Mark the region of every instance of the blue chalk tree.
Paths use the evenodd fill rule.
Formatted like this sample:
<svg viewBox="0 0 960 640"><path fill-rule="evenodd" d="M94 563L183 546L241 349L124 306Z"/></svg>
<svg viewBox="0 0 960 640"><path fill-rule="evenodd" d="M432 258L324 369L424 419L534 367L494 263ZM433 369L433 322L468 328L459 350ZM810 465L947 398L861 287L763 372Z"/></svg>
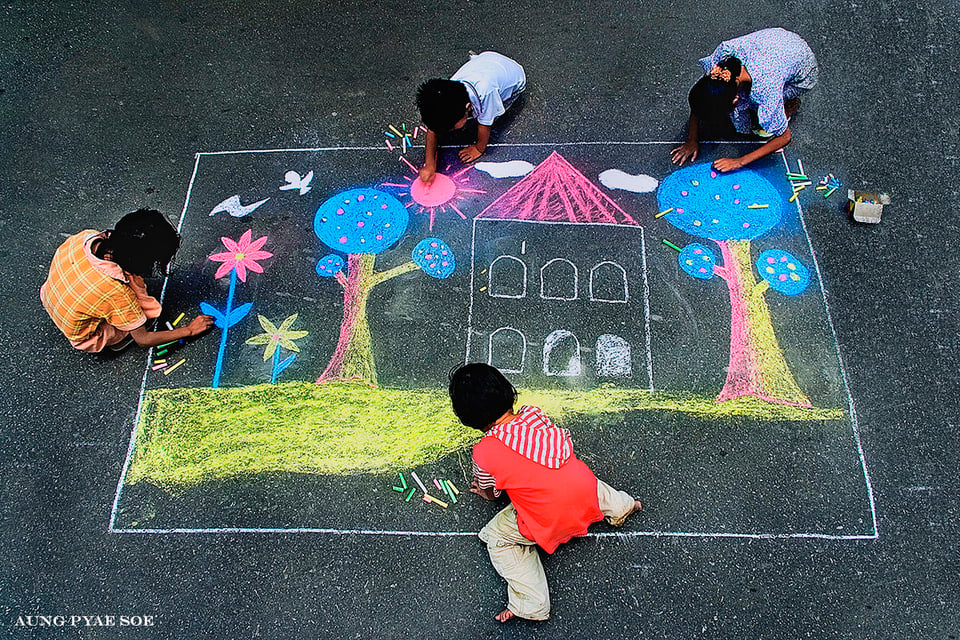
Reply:
<svg viewBox="0 0 960 640"><path fill-rule="evenodd" d="M394 277L418 269L435 278L446 278L454 272L455 262L452 250L439 238L427 238L420 241L413 250L410 261L385 271L375 272L376 256L390 248L405 235L409 220L407 209L392 195L372 188L358 188L342 192L330 198L319 207L314 218L314 230L318 238L329 248L337 252L321 257L315 269L319 277L336 279L343 289L343 314L338 342L333 355L317 382L335 379L361 379L376 385L377 380L367 313L367 301L373 288Z"/></svg>
<svg viewBox="0 0 960 640"><path fill-rule="evenodd" d="M673 226L691 235L713 241L719 249L721 261L713 249L701 243L691 243L682 248L678 257L679 265L684 272L695 278L708 280L718 275L727 285L731 307L730 353L726 381L717 399L721 401L749 395L772 402L810 407L810 401L797 384L784 358L775 334L765 296L766 291L771 288L785 295L800 295L811 281L809 271L796 257L778 248L763 251L754 263L760 280L754 276L751 242L778 226L782 217L782 197L768 180L747 169L721 175L705 162L676 171L663 181L658 191L658 199L661 210L673 208L664 218Z"/></svg>

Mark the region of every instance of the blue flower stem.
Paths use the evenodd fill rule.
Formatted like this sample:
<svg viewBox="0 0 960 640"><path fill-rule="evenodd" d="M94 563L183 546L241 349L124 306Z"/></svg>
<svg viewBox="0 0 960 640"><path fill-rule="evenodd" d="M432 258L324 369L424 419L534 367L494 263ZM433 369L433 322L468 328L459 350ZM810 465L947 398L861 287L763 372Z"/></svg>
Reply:
<svg viewBox="0 0 960 640"><path fill-rule="evenodd" d="M235 267L231 272L226 308L224 314L224 326L222 330L221 340L212 384L212 388L218 388L223 362L227 340L227 336L229 327L229 318L232 308L237 276Z"/></svg>
<svg viewBox="0 0 960 640"><path fill-rule="evenodd" d="M281 349L279 345L277 345L273 358L271 383L273 384L276 383L278 372L277 372L279 364L280 351Z"/></svg>

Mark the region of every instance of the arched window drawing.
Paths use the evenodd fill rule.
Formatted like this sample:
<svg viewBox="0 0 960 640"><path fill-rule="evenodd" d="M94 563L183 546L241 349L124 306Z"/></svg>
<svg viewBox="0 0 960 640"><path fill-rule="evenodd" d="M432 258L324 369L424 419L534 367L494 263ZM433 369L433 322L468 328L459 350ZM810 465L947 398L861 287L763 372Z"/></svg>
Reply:
<svg viewBox="0 0 960 640"><path fill-rule="evenodd" d="M610 261L603 261L594 266L590 274L590 300L595 301L618 303L626 303L629 298L626 271L617 263Z"/></svg>
<svg viewBox="0 0 960 640"><path fill-rule="evenodd" d="M598 337L596 345L596 369L598 377L627 377L632 375L631 352L629 343L621 337L610 334L605 334Z"/></svg>
<svg viewBox="0 0 960 640"><path fill-rule="evenodd" d="M514 298L522 298L526 296L527 282L527 268L523 261L513 256L501 255L491 263L488 274L488 294L493 297Z"/></svg>
<svg viewBox="0 0 960 640"><path fill-rule="evenodd" d="M581 375L581 363L579 342L574 334L566 330L556 330L549 334L544 341L543 354L543 372L550 376L573 377Z"/></svg>
<svg viewBox="0 0 960 640"><path fill-rule="evenodd" d="M562 300L575 300L578 296L578 271L576 266L568 260L561 258L556 258L546 263L541 269L540 273L541 291L541 297L545 299Z"/></svg>
<svg viewBox="0 0 960 640"><path fill-rule="evenodd" d="M524 335L518 330L511 327L502 327L489 334L488 363L505 373L522 373L525 359L526 347L526 341Z"/></svg>

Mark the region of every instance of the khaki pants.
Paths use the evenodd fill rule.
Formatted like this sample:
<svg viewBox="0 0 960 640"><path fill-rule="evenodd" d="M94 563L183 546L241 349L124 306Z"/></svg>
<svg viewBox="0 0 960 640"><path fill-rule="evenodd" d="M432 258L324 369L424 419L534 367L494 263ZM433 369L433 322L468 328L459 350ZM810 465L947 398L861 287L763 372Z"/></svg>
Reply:
<svg viewBox="0 0 960 640"><path fill-rule="evenodd" d="M543 568L535 542L528 539L519 532L516 511L512 504L501 511L488 522L479 533L480 539L486 543L492 565L499 575L506 580L508 588L508 609L519 617L532 620L545 620L549 617L550 605L548 586ZM634 508L634 498L625 492L614 489L598 479L598 496L600 509L608 522L616 526L620 526Z"/></svg>

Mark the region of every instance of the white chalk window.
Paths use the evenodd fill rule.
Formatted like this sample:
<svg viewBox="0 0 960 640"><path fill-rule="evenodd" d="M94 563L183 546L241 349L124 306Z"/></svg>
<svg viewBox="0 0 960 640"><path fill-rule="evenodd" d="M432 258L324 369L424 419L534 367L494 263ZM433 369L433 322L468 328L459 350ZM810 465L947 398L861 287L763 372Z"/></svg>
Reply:
<svg viewBox="0 0 960 640"><path fill-rule="evenodd" d="M581 359L579 342L574 334L566 330L556 330L549 334L544 341L543 354L543 371L547 376L573 377L581 375Z"/></svg>
<svg viewBox="0 0 960 640"><path fill-rule="evenodd" d="M488 293L490 297L513 298L522 298L526 296L527 282L527 267L523 261L513 256L501 255L492 262L488 272Z"/></svg>
<svg viewBox="0 0 960 640"><path fill-rule="evenodd" d="M627 303L629 295L626 271L623 267L613 261L605 261L597 264L591 269L589 287L591 300L596 301L614 303Z"/></svg>
<svg viewBox="0 0 960 640"><path fill-rule="evenodd" d="M488 350L488 364L497 368L504 373L522 373L526 354L526 340L521 331L511 327L501 327L490 334Z"/></svg>
<svg viewBox="0 0 960 640"><path fill-rule="evenodd" d="M545 299L560 300L575 300L578 296L578 271L576 266L568 260L561 258L556 258L546 263L541 269L540 273L541 291L541 297Z"/></svg>
<svg viewBox="0 0 960 640"><path fill-rule="evenodd" d="M628 377L632 375L631 350L629 343L624 339L618 336L610 334L605 334L598 337L596 345L596 369L598 377Z"/></svg>

